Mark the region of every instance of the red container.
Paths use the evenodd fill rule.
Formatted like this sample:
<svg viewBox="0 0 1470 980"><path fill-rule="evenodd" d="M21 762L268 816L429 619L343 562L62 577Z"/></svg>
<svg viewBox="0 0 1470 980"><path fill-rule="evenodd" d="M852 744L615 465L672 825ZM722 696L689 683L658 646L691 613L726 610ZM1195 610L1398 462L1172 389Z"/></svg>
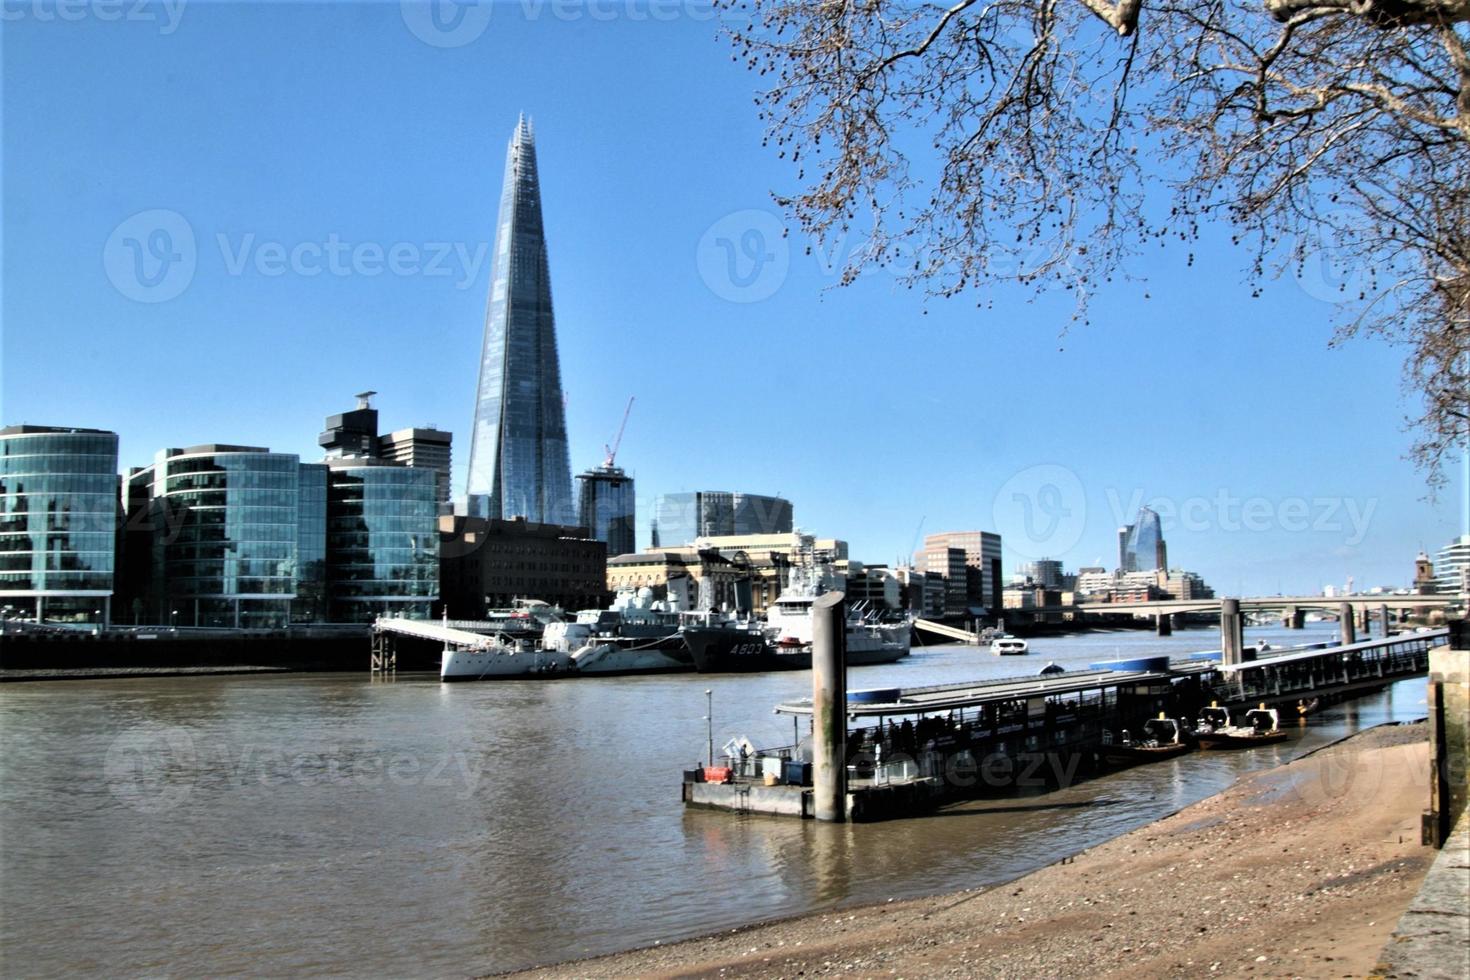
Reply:
<svg viewBox="0 0 1470 980"><path fill-rule="evenodd" d="M710 783L727 783L731 782L732 771L730 767L721 767L709 766L704 768L704 781Z"/></svg>

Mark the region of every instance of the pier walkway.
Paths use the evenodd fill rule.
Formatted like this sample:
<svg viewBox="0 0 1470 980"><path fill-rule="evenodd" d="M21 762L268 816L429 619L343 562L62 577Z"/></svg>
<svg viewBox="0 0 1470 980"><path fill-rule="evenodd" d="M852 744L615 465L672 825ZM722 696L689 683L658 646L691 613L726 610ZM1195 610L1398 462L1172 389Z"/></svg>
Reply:
<svg viewBox="0 0 1470 980"><path fill-rule="evenodd" d="M374 635L391 634L429 640L457 649L472 650L486 650L497 646L499 642L496 636L460 628L461 624L450 626L438 622L379 616L373 623Z"/></svg>

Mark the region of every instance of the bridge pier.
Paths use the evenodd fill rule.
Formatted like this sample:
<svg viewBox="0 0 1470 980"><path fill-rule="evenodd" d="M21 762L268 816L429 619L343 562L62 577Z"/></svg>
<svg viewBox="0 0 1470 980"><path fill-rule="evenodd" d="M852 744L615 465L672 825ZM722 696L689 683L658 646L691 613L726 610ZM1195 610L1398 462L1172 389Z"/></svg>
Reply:
<svg viewBox="0 0 1470 980"><path fill-rule="evenodd" d="M1356 633L1356 618L1352 603L1342 602L1339 607L1340 643L1344 645L1355 643L1357 638Z"/></svg>
<svg viewBox="0 0 1470 980"><path fill-rule="evenodd" d="M1161 613L1156 616L1156 631L1158 636L1162 637L1172 635L1173 629L1173 624L1172 615Z"/></svg>
<svg viewBox="0 0 1470 980"><path fill-rule="evenodd" d="M1225 598L1220 601L1220 614L1222 653L1222 664L1237 664L1242 662L1243 637L1239 598Z"/></svg>
<svg viewBox="0 0 1470 980"><path fill-rule="evenodd" d="M1385 639L1390 635L1391 629L1391 614L1387 604L1382 604L1379 611L1382 628L1382 635Z"/></svg>
<svg viewBox="0 0 1470 980"><path fill-rule="evenodd" d="M1371 637L1371 619L1372 615L1370 607L1364 606L1360 609L1361 617L1361 628L1364 638Z"/></svg>
<svg viewBox="0 0 1470 980"><path fill-rule="evenodd" d="M1291 606L1286 608L1283 612L1281 621L1283 628L1299 630L1304 628L1305 624L1305 612L1302 608L1295 606Z"/></svg>

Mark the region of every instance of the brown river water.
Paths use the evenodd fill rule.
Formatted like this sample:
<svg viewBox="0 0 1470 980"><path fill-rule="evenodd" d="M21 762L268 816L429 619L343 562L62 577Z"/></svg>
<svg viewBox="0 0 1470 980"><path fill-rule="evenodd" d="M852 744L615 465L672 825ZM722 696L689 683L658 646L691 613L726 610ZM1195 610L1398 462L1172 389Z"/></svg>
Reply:
<svg viewBox="0 0 1470 980"><path fill-rule="evenodd" d="M608 952L818 909L986 885L1020 875L1220 791L1240 773L1276 765L1365 726L1424 716L1424 682L1418 679L1324 711L1283 744L1242 753L1198 753L1096 779L1048 795L958 808L933 816L868 825L828 826L786 819L685 811L679 803L679 773L706 755L705 689L713 691L716 742L744 733L759 746L790 743L791 720L771 713L777 701L810 693L809 673L441 684L429 674L373 681L363 673L20 683L0 686L0 971L9 976L315 974L467 976ZM926 647L899 664L853 670L851 687L908 686L1032 673L1051 660L1069 668L1112 657L1218 649L1214 631L1182 631L1169 638L1124 632L1034 640L1030 657L1001 659L967 647ZM1326 625L1302 631L1250 630L1247 638L1281 644L1328 638Z"/></svg>

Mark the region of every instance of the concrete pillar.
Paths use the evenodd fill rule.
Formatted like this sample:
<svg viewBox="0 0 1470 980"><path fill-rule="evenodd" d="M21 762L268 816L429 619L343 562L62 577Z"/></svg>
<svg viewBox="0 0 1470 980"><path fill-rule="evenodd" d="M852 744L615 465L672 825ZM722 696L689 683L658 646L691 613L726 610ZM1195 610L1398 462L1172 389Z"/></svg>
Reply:
<svg viewBox="0 0 1470 980"><path fill-rule="evenodd" d="M1391 615L1387 604L1380 605L1379 613L1382 630L1382 638L1388 638L1390 631Z"/></svg>
<svg viewBox="0 0 1470 980"><path fill-rule="evenodd" d="M1371 636L1371 608L1364 606L1360 609L1361 615L1361 630L1365 639Z"/></svg>
<svg viewBox="0 0 1470 980"><path fill-rule="evenodd" d="M1352 604L1347 602L1341 602L1339 609L1339 616L1341 640L1342 645L1356 643L1356 629L1355 616Z"/></svg>
<svg viewBox="0 0 1470 980"><path fill-rule="evenodd" d="M1236 664L1242 662L1243 637L1239 598L1226 598L1221 600L1221 611L1220 615L1222 651L1222 664Z"/></svg>
<svg viewBox="0 0 1470 980"><path fill-rule="evenodd" d="M1169 614L1160 613L1156 617L1156 631L1158 636L1162 637L1172 635L1173 629L1173 625L1172 620Z"/></svg>
<svg viewBox="0 0 1470 980"><path fill-rule="evenodd" d="M846 673L845 652L846 631L844 594L833 590L821 596L812 604L813 766L813 798L815 817L818 821L841 822L846 819Z"/></svg>
<svg viewBox="0 0 1470 980"><path fill-rule="evenodd" d="M1287 629L1303 629L1305 624L1305 612L1300 607L1292 606L1287 608L1283 611L1282 626Z"/></svg>

